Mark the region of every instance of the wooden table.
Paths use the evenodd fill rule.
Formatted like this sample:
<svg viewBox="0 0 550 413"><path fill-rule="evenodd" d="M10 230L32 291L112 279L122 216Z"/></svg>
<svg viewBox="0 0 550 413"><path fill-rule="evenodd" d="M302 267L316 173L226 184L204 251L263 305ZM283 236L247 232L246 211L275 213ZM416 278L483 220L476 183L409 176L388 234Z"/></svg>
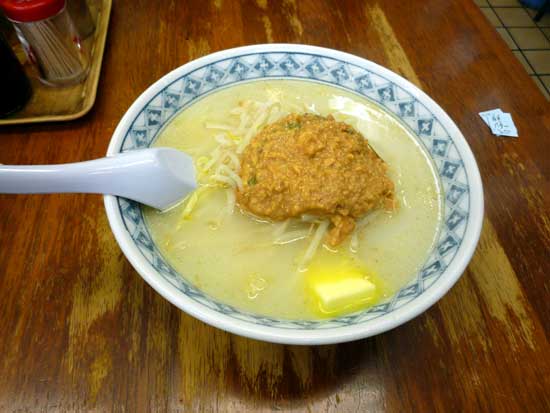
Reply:
<svg viewBox="0 0 550 413"><path fill-rule="evenodd" d="M204 54L235 46L267 42L299 42L335 48L373 60L403 75L431 95L459 125L476 155L485 186L486 217L479 247L463 277L441 301L413 321L379 336L347 344L316 347L294 347L257 342L222 332L187 316L159 296L135 272L120 251L109 229L99 195L0 196L0 412L129 411L199 411L410 412L550 412L550 277L550 105L473 2L457 0L397 1L228 1L131 1L114 3L97 101L92 111L81 120L65 123L0 128L0 163L33 164L80 161L103 156L115 126L130 104L148 85L172 69ZM494 138L476 113L498 107L513 114L521 138Z"/></svg>

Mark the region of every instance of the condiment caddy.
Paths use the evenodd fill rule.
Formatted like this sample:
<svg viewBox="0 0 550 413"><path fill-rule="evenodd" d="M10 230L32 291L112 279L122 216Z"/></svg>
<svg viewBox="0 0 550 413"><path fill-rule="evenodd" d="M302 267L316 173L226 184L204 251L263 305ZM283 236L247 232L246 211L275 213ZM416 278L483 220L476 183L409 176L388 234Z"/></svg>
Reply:
<svg viewBox="0 0 550 413"><path fill-rule="evenodd" d="M17 56L23 56L21 48L25 48L27 59L24 64L24 68L30 80L33 91L32 96L24 108L6 117L0 119L0 125L73 120L84 115L91 109L95 100L112 4L112 0L98 0L88 2L91 18L73 22L68 16L68 11L63 8L56 10L53 18L31 19L36 16L16 11L7 16L13 23L21 44L15 47ZM87 39L82 36L82 27L87 31ZM92 29L95 22L95 31Z"/></svg>

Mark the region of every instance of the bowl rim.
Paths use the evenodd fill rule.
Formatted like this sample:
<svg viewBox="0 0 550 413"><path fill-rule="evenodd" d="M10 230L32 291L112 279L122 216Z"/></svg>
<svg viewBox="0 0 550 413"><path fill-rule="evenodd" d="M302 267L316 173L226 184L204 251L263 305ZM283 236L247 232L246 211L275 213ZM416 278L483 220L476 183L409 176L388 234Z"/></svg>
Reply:
<svg viewBox="0 0 550 413"><path fill-rule="evenodd" d="M150 100L171 83L185 74L217 60L253 53L297 52L319 54L340 59L354 64L373 69L404 89L414 97L429 107L436 118L444 124L448 133L460 154L468 177L470 202L470 218L463 237L463 242L451 262L434 285L426 290L411 302L383 316L350 326L294 330L248 323L218 312L190 299L180 292L166 280L159 276L157 272L141 253L126 230L117 202L117 196L104 195L104 204L111 229L122 251L133 267L148 284L162 296L177 307L192 316L210 325L238 335L273 343L306 345L330 344L351 341L375 335L392 329L410 320L425 311L441 298L458 280L466 268L478 244L483 221L484 209L482 181L475 158L464 136L454 122L436 102L412 83L392 71L366 59L347 53L332 49L309 45L277 43L279 44L260 44L227 49L204 56L189 62L171 71L150 85L133 103L121 119L113 134L108 147L107 156L111 156L119 152L120 145L135 118Z"/></svg>

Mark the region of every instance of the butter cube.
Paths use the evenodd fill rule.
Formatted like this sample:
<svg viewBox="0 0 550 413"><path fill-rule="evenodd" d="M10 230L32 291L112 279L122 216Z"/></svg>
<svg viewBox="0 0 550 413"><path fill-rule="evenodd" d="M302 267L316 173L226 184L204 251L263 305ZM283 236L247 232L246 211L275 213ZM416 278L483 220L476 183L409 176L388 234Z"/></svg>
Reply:
<svg viewBox="0 0 550 413"><path fill-rule="evenodd" d="M349 278L344 278L327 281L318 281L312 283L311 288L319 300L320 306L323 312L331 313L343 310L347 307L355 305L373 298L376 287L373 283L363 278L351 277Z"/></svg>

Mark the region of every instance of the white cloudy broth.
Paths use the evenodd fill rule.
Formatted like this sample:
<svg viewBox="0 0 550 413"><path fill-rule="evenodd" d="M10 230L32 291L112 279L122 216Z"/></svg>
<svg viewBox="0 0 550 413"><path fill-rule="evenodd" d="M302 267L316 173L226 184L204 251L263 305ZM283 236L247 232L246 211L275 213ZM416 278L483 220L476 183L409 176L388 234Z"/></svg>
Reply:
<svg viewBox="0 0 550 413"><path fill-rule="evenodd" d="M323 84L304 81L282 80L252 82L229 87L206 96L178 114L161 133L154 145L176 148L189 153L195 160L210 153L217 145L214 137L218 132L206 127L206 123L227 123L230 110L246 99L261 101L277 99L285 113L304 111L306 107L323 115L333 114L336 119L349 123L365 136L373 148L388 164L388 173L395 184L396 194L400 207L396 212L378 214L359 234L359 246L355 253L350 252L350 240L340 245L337 252L330 252L323 246L322 254L351 255L384 282L384 295L390 295L410 281L426 260L436 238L442 209L442 200L440 186L431 161L413 135L401 122L374 103L355 94ZM255 220L236 208L234 213L223 218L221 225L213 225L226 201L223 189L211 191L199 200L189 220L181 221L184 203L163 213L146 208L145 215L149 230L164 257L183 277L213 298L253 313L288 319L316 319L320 318L305 287L304 273L299 270L299 261L310 241L305 239L282 245L273 245L273 224ZM257 285L260 280L262 286L251 294L251 286Z"/></svg>

